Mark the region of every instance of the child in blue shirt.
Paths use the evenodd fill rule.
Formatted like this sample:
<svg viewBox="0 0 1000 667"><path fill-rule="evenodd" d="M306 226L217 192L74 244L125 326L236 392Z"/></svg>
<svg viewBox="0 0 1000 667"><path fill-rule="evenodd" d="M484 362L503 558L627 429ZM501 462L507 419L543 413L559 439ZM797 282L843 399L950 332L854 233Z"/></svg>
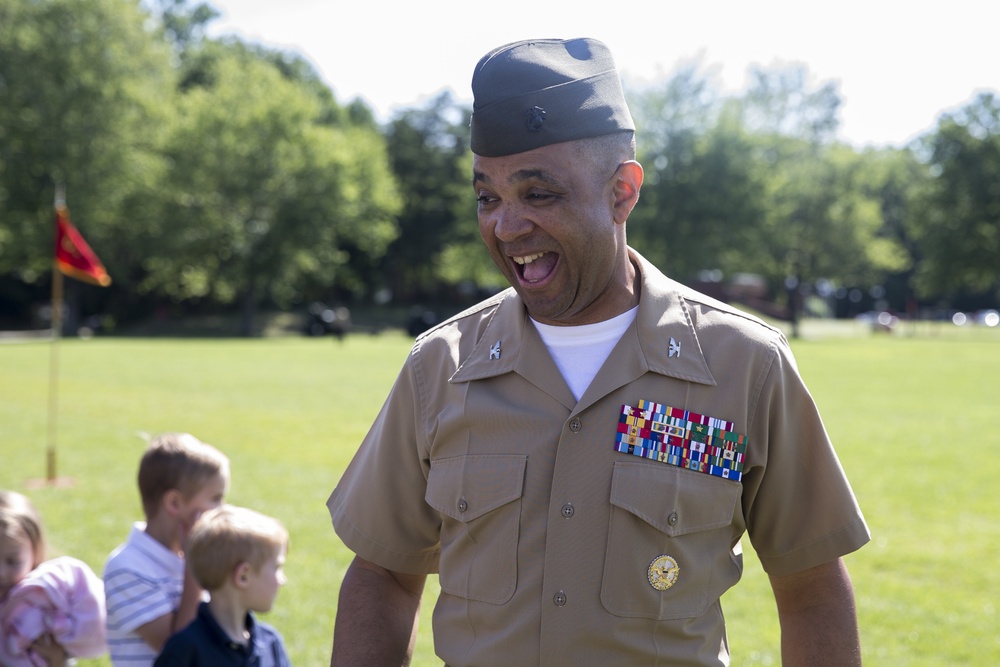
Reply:
<svg viewBox="0 0 1000 667"><path fill-rule="evenodd" d="M287 581L282 570L288 546L288 532L278 521L249 509L225 505L206 513L197 521L188 539L186 558L191 572L202 587L210 593L210 601L200 603L196 618L184 629L169 639L153 667L225 667L230 666L291 667L281 635L271 627L256 620L253 613L271 610L279 588Z"/></svg>

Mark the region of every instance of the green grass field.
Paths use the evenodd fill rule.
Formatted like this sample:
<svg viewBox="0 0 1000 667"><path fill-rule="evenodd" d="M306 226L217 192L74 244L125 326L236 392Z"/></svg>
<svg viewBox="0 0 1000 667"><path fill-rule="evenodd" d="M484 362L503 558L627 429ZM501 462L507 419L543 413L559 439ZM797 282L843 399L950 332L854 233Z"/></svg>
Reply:
<svg viewBox="0 0 1000 667"><path fill-rule="evenodd" d="M81 557L100 573L106 555L125 538L140 509L134 478L145 435L168 430L190 431L228 453L234 481L228 500L272 514L287 524L293 540L286 570L290 581L265 619L283 631L294 664L306 667L327 665L340 579L351 557L331 529L324 502L385 397L409 348L410 340L393 333L376 336L354 335L340 343L329 339L195 340L125 339L63 340L58 347L58 485L44 485L52 346L44 342L0 344L0 486L29 494L44 516L53 552ZM810 325L793 345L801 371L817 399L873 533L873 542L846 559L855 583L866 665L925 666L1000 664L1000 637L995 597L1000 588L1000 570L993 561L1000 546L1000 431L991 428L1000 404L1000 330L941 328L874 337L852 326L833 329ZM747 544L745 578L724 600L734 665L779 665L778 627L767 580ZM415 666L437 665L430 636L430 612L438 587L431 580L425 600ZM84 660L80 667L111 664L106 660Z"/></svg>

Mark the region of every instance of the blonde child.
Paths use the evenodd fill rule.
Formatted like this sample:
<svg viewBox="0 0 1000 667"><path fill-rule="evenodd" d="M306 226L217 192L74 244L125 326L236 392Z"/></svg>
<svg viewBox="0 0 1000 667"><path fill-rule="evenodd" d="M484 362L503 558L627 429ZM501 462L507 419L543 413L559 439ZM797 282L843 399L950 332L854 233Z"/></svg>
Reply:
<svg viewBox="0 0 1000 667"><path fill-rule="evenodd" d="M282 636L269 625L257 621L252 613L269 611L285 578L282 570L288 546L288 533L278 521L252 510L233 506L223 506L202 515L190 535L187 555L189 568L202 586L211 593L209 601L201 603L196 620L169 640L155 663L155 667L221 667L251 665L262 667L290 667Z"/></svg>
<svg viewBox="0 0 1000 667"><path fill-rule="evenodd" d="M0 491L0 665L7 667L61 667L66 664L69 656L96 657L106 653L103 583L84 562L68 557L46 560L46 544L41 519L31 502L24 495L11 491Z"/></svg>
<svg viewBox="0 0 1000 667"><path fill-rule="evenodd" d="M205 592L185 568L184 554L188 533L201 514L221 505L230 480L228 459L217 449L186 433L169 433L153 438L139 463L138 484L146 521L135 523L127 540L112 552L105 565L104 579L107 607L107 636L112 663L117 666L149 667L170 636L190 623Z"/></svg>

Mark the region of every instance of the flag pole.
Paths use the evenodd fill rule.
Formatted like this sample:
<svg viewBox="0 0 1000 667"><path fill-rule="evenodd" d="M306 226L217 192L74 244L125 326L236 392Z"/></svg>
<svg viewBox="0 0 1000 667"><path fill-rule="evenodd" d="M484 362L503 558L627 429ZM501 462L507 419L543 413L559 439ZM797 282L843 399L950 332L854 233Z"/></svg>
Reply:
<svg viewBox="0 0 1000 667"><path fill-rule="evenodd" d="M107 286L112 282L103 265L70 221L62 184L57 182L54 201L55 217L51 316L52 334L50 352L50 365L47 464L47 483L52 484L57 482L56 465L57 459L59 351L62 328L62 319L64 295L64 275L101 286Z"/></svg>
<svg viewBox="0 0 1000 667"><path fill-rule="evenodd" d="M52 304L52 336L50 348L49 409L48 432L48 443L46 455L46 479L48 483L53 484L57 477L57 438L58 404L59 350L59 343L61 335L62 319L61 314L63 298L63 276L54 265L53 269Z"/></svg>
<svg viewBox="0 0 1000 667"><path fill-rule="evenodd" d="M46 456L46 482L53 485L57 478L57 440L58 408L59 346L62 326L62 306L64 295L64 280L53 252L52 269L51 316L52 336L50 347L49 407L48 424L48 434ZM62 185L56 185L55 209L65 205L64 193ZM54 234L58 239L58 223Z"/></svg>

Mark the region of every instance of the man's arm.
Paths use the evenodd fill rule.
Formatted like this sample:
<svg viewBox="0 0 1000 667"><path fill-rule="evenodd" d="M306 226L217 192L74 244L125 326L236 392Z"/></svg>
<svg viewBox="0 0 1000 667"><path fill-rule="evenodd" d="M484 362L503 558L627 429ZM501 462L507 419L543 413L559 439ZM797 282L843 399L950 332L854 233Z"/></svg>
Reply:
<svg viewBox="0 0 1000 667"><path fill-rule="evenodd" d="M771 576L770 580L776 601L781 631L782 666L787 667L860 667L862 663L859 633L852 585L843 561L840 558L788 576Z"/></svg>
<svg viewBox="0 0 1000 667"><path fill-rule="evenodd" d="M426 576L405 574L390 571L356 556L345 575L340 591L330 667L359 667L396 665L407 666L412 656L417 631L420 602Z"/></svg>

